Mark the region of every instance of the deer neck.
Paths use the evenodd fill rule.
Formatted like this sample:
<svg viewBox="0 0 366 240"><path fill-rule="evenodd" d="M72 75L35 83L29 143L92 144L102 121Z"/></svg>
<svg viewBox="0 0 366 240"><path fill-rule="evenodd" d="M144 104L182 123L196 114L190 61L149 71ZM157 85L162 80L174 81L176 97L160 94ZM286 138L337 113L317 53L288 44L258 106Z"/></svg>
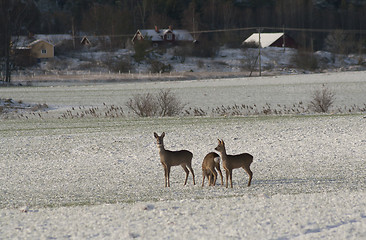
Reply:
<svg viewBox="0 0 366 240"><path fill-rule="evenodd" d="M159 150L159 154L162 155L164 155L166 151L163 144L157 144Z"/></svg>
<svg viewBox="0 0 366 240"><path fill-rule="evenodd" d="M226 161L227 159L227 155L225 147L220 153L221 155L222 161Z"/></svg>

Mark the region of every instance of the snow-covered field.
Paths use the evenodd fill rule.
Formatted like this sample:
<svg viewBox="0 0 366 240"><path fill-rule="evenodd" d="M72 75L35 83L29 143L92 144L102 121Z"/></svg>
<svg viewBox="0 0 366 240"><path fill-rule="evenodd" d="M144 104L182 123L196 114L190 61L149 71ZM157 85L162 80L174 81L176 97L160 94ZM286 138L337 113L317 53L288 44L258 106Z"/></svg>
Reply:
<svg viewBox="0 0 366 240"><path fill-rule="evenodd" d="M70 107L109 104L123 105L125 100L135 92L169 88L193 105L205 106L226 105L241 101L265 102L287 104L308 100L310 92L325 83L336 92L337 105L348 105L366 103L364 91L366 82L365 72L350 73L289 76L265 78L116 84L100 84L96 86L67 86L0 88L1 96L36 103L45 103L55 108L42 118L1 119L0 127L0 239L81 239L134 239L366 239L366 133L366 120L363 114L343 115L231 117L121 118L58 119L59 110ZM255 157L251 168L254 174L251 188L246 186L248 178L243 170L234 170L233 179L234 189L228 189L220 185L202 188L201 164L204 156L216 147L218 137L225 140L228 153L233 154L247 152ZM197 183L194 187L190 174L187 186L183 186L185 172L179 167L172 167L170 188L164 188L164 177L153 135L154 131L160 133L166 131L165 147L172 150L187 149L194 153L193 165ZM242 90L244 95L233 94Z"/></svg>

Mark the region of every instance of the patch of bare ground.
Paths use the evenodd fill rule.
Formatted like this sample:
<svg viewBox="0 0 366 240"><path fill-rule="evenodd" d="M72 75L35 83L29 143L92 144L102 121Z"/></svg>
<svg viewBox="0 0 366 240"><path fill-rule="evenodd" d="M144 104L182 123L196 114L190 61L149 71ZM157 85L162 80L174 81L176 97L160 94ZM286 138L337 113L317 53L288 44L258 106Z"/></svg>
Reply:
<svg viewBox="0 0 366 240"><path fill-rule="evenodd" d="M0 99L0 118L3 117L9 117L8 113L15 113L30 112L34 112L48 109L48 105L46 104L31 104L25 103L22 101L17 101L9 98L7 99Z"/></svg>

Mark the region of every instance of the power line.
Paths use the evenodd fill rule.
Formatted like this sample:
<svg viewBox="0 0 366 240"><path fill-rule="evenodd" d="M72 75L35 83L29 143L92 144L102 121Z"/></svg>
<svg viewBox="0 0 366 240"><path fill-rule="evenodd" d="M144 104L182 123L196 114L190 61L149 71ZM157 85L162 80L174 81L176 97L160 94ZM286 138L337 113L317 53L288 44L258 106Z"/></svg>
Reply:
<svg viewBox="0 0 366 240"><path fill-rule="evenodd" d="M247 31L252 30L256 32L260 29L262 30L260 31L267 30L274 30L283 32L283 28L285 31L306 32L316 32L320 33L322 32L327 33L331 33L337 31L341 31L345 33L362 34L366 34L366 29L331 29L309 28L295 28L289 27L285 28L281 27L248 27L244 28L240 28L220 29L202 30L198 31L194 31L188 32L192 34L213 33L228 32L243 31ZM128 34L100 35L92 35L78 36L74 36L74 38L93 37L102 37L100 38L106 37L104 38L111 37L132 37L136 34L134 33L130 33L132 34Z"/></svg>
<svg viewBox="0 0 366 240"><path fill-rule="evenodd" d="M329 29L309 28L290 28L292 27L286 28L285 26L285 30L289 31L310 32L326 32L328 33L337 31L341 31L345 33L355 33L366 34L366 29ZM262 30L266 29L269 30L279 30L282 32L284 28L282 27L248 27L246 28L241 28L223 29L209 30L205 30L190 32L191 34L196 33L194 34L201 33L209 33L222 32L241 31L256 30L256 32L259 28Z"/></svg>

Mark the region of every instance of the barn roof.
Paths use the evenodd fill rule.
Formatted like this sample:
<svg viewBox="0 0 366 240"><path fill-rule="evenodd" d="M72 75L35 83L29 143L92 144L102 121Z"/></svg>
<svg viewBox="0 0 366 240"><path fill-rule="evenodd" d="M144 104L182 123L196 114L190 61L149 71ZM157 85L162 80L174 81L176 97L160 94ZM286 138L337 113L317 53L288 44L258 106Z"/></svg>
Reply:
<svg viewBox="0 0 366 240"><path fill-rule="evenodd" d="M280 38L283 37L284 33L262 33L260 34L261 40L261 47L264 48L268 47ZM243 43L249 43L254 42L259 45L259 33L253 33L251 36L246 39Z"/></svg>

